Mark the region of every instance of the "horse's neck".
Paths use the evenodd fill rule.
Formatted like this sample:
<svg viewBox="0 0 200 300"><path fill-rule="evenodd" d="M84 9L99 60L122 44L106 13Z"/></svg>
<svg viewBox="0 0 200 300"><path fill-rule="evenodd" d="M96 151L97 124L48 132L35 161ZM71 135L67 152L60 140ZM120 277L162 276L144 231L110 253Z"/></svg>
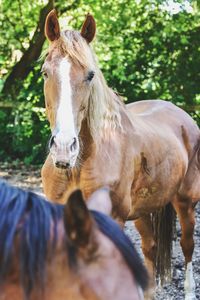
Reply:
<svg viewBox="0 0 200 300"><path fill-rule="evenodd" d="M84 119L82 122L81 130L79 135L80 139L81 155L81 157L80 158L82 163L84 162L91 156L92 152L92 148L94 144L94 142L89 128L87 119Z"/></svg>
<svg viewBox="0 0 200 300"><path fill-rule="evenodd" d="M88 121L89 116L85 118L82 122L82 124L79 136L80 140L81 154L80 158L82 163L83 162L89 158L94 152L96 148L99 149L99 145L103 145L104 143L108 143L108 138L110 134L110 137L116 136L116 133L119 133L119 136L123 131L123 126L128 127L132 126L132 124L127 114L125 106L121 103L120 104L121 99L115 100L113 98L113 101L119 102L119 108L120 122L115 124L111 124L110 128L109 128L107 123L100 129L99 130L99 134L97 135L95 139L93 135L91 132L90 125L90 121ZM115 98L118 97L113 91L111 95Z"/></svg>

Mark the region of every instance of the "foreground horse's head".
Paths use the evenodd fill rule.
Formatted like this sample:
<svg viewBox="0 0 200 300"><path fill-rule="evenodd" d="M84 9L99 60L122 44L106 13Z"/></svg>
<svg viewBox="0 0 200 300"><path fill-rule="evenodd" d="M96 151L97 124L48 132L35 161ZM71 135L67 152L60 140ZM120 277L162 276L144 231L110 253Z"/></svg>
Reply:
<svg viewBox="0 0 200 300"><path fill-rule="evenodd" d="M112 299L119 300L140 299L141 289L145 287L147 282L146 272L130 241L114 221L109 217L100 212L88 210L83 199L80 190L75 191L69 198L66 206L53 204L32 193L8 186L5 182L0 182L0 284L0 300L20 300L24 298L34 300L57 300L61 299L92 300L103 300ZM98 200L99 195L95 193L89 202L92 208ZM107 205L107 198L104 205L100 206L103 211ZM101 203L105 202L101 198Z"/></svg>
<svg viewBox="0 0 200 300"><path fill-rule="evenodd" d="M47 17L45 27L45 33L50 43L49 51L42 68L44 79L44 89L47 114L50 123L52 134L50 142L50 149L55 165L62 168L74 166L79 152L79 143L78 136L81 126L82 119L84 118L85 110L92 85L93 78L95 75L95 63L89 45L95 34L95 22L92 16L88 15L80 33L76 31L68 31L61 32L55 10L52 10Z"/></svg>

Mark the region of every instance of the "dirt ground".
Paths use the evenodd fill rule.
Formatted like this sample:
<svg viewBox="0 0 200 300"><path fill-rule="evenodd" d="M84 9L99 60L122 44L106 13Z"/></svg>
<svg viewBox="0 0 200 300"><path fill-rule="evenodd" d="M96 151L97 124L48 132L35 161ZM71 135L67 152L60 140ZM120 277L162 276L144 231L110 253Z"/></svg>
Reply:
<svg viewBox="0 0 200 300"><path fill-rule="evenodd" d="M179 245L180 235L180 227L177 221L177 239L174 243L173 249L172 266L172 281L168 284L167 284L162 288L158 287L156 293L155 300L181 300L185 298L183 293L184 289L184 261L182 253ZM3 178L12 184L22 188L30 189L39 194L42 194L42 187L40 175L40 167L31 166L27 167L22 164L16 164L0 163L0 178ZM193 262L194 274L196 285L196 298L200 300L200 204L198 204L196 211L195 241L195 248L193 258ZM134 227L133 222L127 222L125 227L126 232L132 240L137 249L142 256L140 245L140 238L137 232Z"/></svg>

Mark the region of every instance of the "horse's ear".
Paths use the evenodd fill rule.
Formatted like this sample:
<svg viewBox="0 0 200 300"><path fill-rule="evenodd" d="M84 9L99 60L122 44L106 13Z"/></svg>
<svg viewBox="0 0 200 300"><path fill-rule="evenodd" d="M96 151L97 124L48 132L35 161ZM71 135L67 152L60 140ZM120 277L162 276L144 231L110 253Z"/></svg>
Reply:
<svg viewBox="0 0 200 300"><path fill-rule="evenodd" d="M84 22L81 29L81 34L83 38L85 38L88 43L90 43L93 39L95 35L96 31L96 23L93 17L93 16L88 13Z"/></svg>
<svg viewBox="0 0 200 300"><path fill-rule="evenodd" d="M89 209L96 210L108 215L110 215L112 210L112 205L109 188L105 187L100 189L99 189L92 194L88 200L87 205Z"/></svg>
<svg viewBox="0 0 200 300"><path fill-rule="evenodd" d="M92 228L92 219L91 217L88 209L83 198L82 192L80 190L76 190L70 195L68 200L64 208L64 224L65 228L68 238L74 247L82 247L86 246L89 242Z"/></svg>
<svg viewBox="0 0 200 300"><path fill-rule="evenodd" d="M50 11L46 18L45 25L45 35L51 42L58 39L60 36L60 28L57 16L56 10L54 9Z"/></svg>

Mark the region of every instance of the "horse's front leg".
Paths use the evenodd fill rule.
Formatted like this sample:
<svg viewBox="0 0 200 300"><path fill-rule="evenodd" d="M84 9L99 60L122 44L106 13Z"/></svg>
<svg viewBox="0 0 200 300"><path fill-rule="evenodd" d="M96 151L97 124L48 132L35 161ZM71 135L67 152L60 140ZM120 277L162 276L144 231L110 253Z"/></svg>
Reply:
<svg viewBox="0 0 200 300"><path fill-rule="evenodd" d="M180 244L181 244L182 249L185 259L185 266L186 270L185 275L185 281L184 285L185 291L185 300L192 300L196 299L195 292L195 283L193 273L192 258L194 247L194 241L193 237L194 229L195 224L194 207L191 200L188 198L177 196L173 201L173 205L177 213L180 223L182 231Z"/></svg>
<svg viewBox="0 0 200 300"><path fill-rule="evenodd" d="M149 275L150 279L149 288L145 293L145 299L153 299L153 298L155 291L155 284L156 286L155 279L155 269L154 267L155 263L154 263L156 255L156 243L155 243L151 220L150 215L146 215L134 221L135 225L137 229L140 234L142 242L142 248L145 259L145 264L147 268Z"/></svg>
<svg viewBox="0 0 200 300"><path fill-rule="evenodd" d="M65 197L64 195L67 188L67 183L68 179L66 174L66 170L60 169L55 167L53 163L52 159L50 155L49 154L42 168L41 173L43 187L44 193L47 198L53 202L60 203L64 203L66 202Z"/></svg>

